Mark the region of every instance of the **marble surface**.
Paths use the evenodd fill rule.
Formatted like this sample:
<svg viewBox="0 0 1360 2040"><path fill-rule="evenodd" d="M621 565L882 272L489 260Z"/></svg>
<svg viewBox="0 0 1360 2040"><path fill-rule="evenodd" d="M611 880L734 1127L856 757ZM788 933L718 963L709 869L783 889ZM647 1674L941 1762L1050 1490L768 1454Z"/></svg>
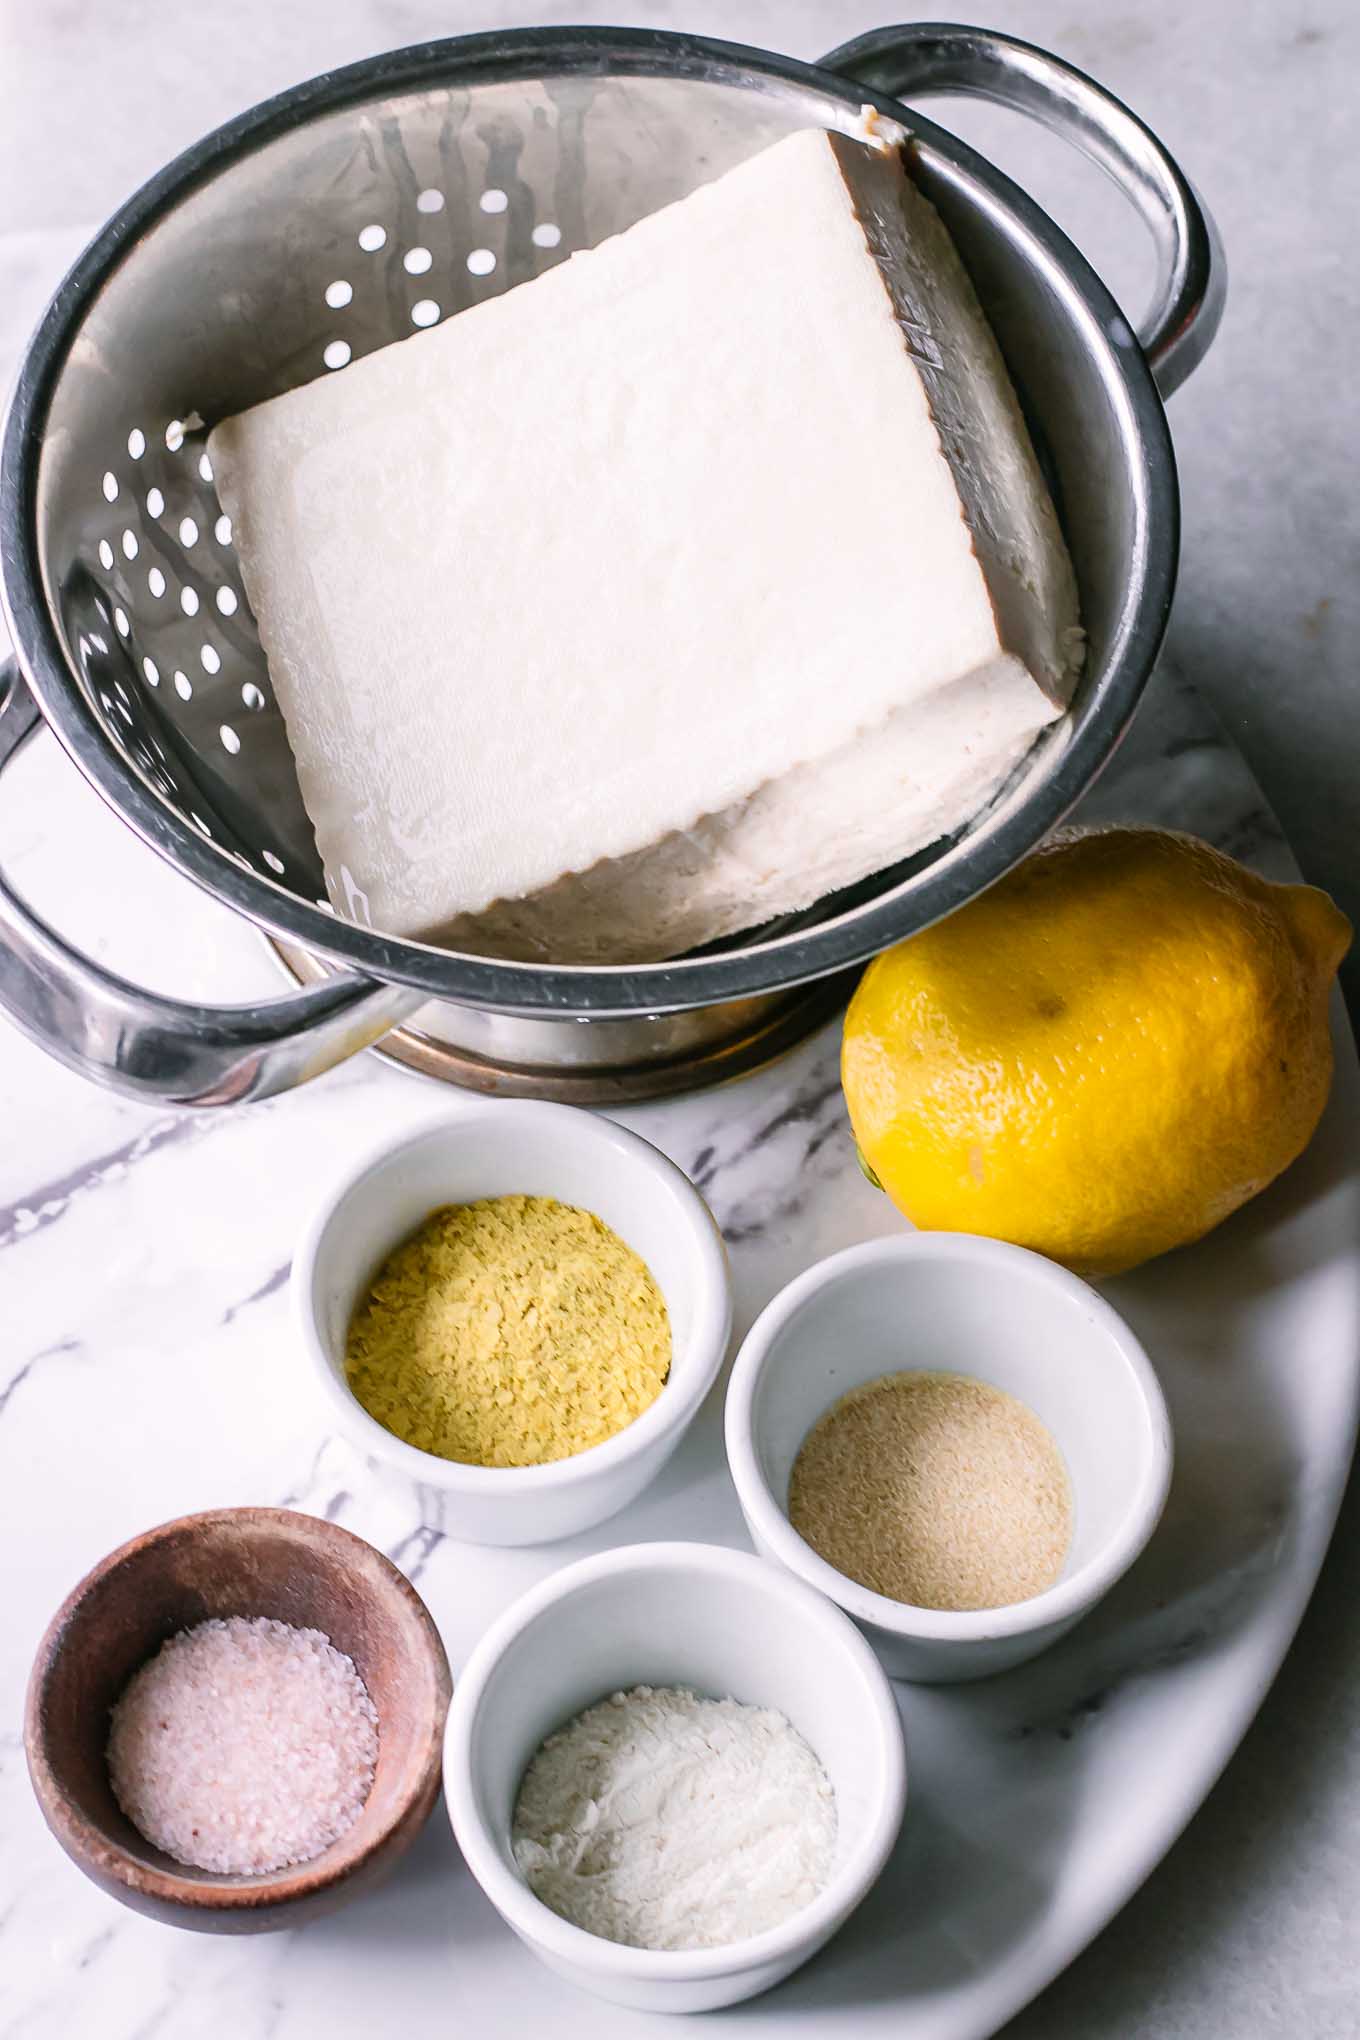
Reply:
<svg viewBox="0 0 1360 2040"><path fill-rule="evenodd" d="M413 2040L436 2040L453 2024L491 2040L554 2022L572 2040L660 2040L665 2023L563 1991L502 1928L458 1858L441 1811L385 1891L301 1932L217 1943L138 1920L84 1882L44 1833L25 1778L16 1721L36 1637L67 1588L104 1552L147 1524L208 1505L278 1502L343 1522L387 1551L421 1587L458 1668L479 1632L515 1593L565 1561L608 1544L679 1535L746 1543L722 1457L719 1389L663 1475L631 1508L592 1535L533 1550L477 1552L445 1534L439 1492L409 1484L332 1434L286 1311L289 1253L324 1189L381 1135L461 1109L460 1101L369 1056L269 1105L205 1116L157 1113L85 1087L12 1033L0 1033L0 1088L12 1137L0 1161L0 1263L5 1303L0 1425L4 1631L0 1643L0 2028L7 2040L358 2040L388 2021ZM910 1812L888 1872L846 1930L802 1976L749 2007L708 2017L705 2030L828 2040L983 2040L1095 1931L1155 1862L1235 1745L1284 1649L1319 1561L1344 1477L1355 1413L1360 1335L1360 1074L1349 1051L1327 1120L1303 1164L1209 1241L1109 1287L1156 1361L1171 1407L1179 1457L1170 1506L1148 1553L1092 1619L1034 1665L966 1689L899 1688L913 1766ZM838 1091L834 1025L775 1067L729 1088L620 1115L678 1159L705 1191L730 1245L739 1334L778 1287L817 1257L901 1223L858 1173ZM18 882L129 970L167 969L204 998L269 987L274 976L253 933L158 865L80 788L53 746L33 746L15 770L0 847ZM1290 860L1237 755L1168 673L1086 814L1186 822L1276 875ZM1167 2033L1143 2018L1146 1950L1115 2030ZM1089 2030L1040 2007L1016 2032ZM119 907L116 943L99 935L109 888Z"/></svg>
<svg viewBox="0 0 1360 2040"><path fill-rule="evenodd" d="M40 1831L15 1739L19 1693L37 1633L67 1585L109 1546L154 1519L214 1503L287 1499L359 1527L415 1573L460 1652L481 1606L428 1498L392 1489L323 1432L289 1339L282 1290L299 1221L326 1178L378 1132L439 1110L440 1095L368 1058L292 1099L230 1120L159 1116L85 1088L9 1033L0 1037L0 1603L0 2035L300 2036L367 2032L398 2001L411 2034L442 2032L460 2012L459 1971L441 1931L449 1848L435 1827L387 1898L315 1934L217 1946L138 1923L87 1888ZM1166 664L1211 694L1286 824L1306 869L1357 911L1353 837L1360 715L1347 644L1357 599L1350 461L1357 398L1340 353L1358 287L1331 222L1354 211L1356 173L1345 130L1358 20L1339 0L1281 6L1000 4L989 19L1061 48L1122 92L1166 137L1216 209L1234 262L1234 298L1219 346L1174 406L1186 501L1185 571ZM1189 1834L1128 1910L1012 2032L1166 2040L1351 2035L1360 2027L1360 1869L1351 1839L1360 1809L1356 1510L1352 1503L1297 1650L1244 1749ZM207 5L32 8L0 3L0 372L85 232L163 158L242 105L306 73L401 41L504 21L607 18L573 5L465 8L392 0ZM1245 1372L1258 1455L1243 1521L1300 1500L1291 1449L1323 1454L1325 1440L1285 1432L1267 1453L1280 1370L1297 1363L1336 1387L1339 1347L1315 1357L1292 1305L1315 1244L1353 1223L1354 1125L1337 1116L1310 1169L1205 1250L1210 1296L1171 1271L1118 1299L1197 1356L1180 1381L1201 1468L1234 1490L1203 1368L1214 1347ZM743 1320L802 1262L892 1221L852 1174L826 1038L739 1090L629 1117L704 1177L734 1247ZM0 856L39 906L106 960L180 994L238 998L273 983L251 935L131 843L47 745L20 761L0 803ZM1176 1748L1194 1666L1218 1661L1212 1627L1140 1632L1138 1693L1164 1696L1162 1717L1104 1704L1117 1671L1108 1628L1090 1632L1104 1669L1056 1656L1024 1703L1025 1746L1065 1767L1060 1820L1155 1733ZM1271 838L1225 752L1164 681L1101 804L1175 815L1244 854L1271 854ZM1073 229L1132 305L1144 276L1140 247L1114 196L1049 144L1021 138L1003 116L966 109L954 122L1018 172ZM811 55L884 17L864 6L633 3L633 20L709 30ZM1325 1485L1301 1501L1299 1544L1259 1535L1250 1552L1222 1552L1184 1517L1164 1561L1207 1581L1297 1563L1329 1500ZM667 1534L686 1495L735 1538L710 1408L692 1447L642 1510L636 1534ZM779 2033L845 2006L850 1941L811 1972L807 2012L786 1992L741 2019ZM964 1886L977 1868L957 1825L937 1859ZM551 1561L541 1554L504 1560L495 1596ZM927 1753L943 1734L924 1700L912 1727ZM1262 1289L1257 1317L1235 1308L1245 1266ZM1110 1865L1081 1869L1096 1895ZM499 2030L488 2000L472 2030ZM1156 1569L1130 1590L1156 1600ZM471 1899L460 1933L485 1926Z"/></svg>

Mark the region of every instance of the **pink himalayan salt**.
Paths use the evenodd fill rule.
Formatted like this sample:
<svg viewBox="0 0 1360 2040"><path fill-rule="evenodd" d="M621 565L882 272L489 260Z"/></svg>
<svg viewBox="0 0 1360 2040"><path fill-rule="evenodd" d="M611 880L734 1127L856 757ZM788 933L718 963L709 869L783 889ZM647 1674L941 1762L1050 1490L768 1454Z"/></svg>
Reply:
<svg viewBox="0 0 1360 2040"><path fill-rule="evenodd" d="M145 1839L187 1867L229 1874L257 1874L309 1861L345 1833L358 1816L373 1782L378 1749L377 1713L351 1659L334 1648L324 1634L263 1617L206 1621L173 1637L135 1674L112 1710L108 1758L111 1786L123 1811Z"/></svg>

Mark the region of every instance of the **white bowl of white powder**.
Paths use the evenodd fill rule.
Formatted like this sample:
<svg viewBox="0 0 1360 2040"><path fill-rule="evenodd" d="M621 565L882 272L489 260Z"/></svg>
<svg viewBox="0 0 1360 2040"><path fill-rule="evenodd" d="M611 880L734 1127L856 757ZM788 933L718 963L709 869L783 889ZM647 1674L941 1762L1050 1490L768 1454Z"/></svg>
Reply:
<svg viewBox="0 0 1360 2040"><path fill-rule="evenodd" d="M457 1685L445 1736L444 1785L452 1826L468 1865L509 1927L553 1970L598 1995L638 2009L684 2013L730 2005L772 1987L815 1953L845 1921L879 1876L897 1837L907 1794L902 1723L885 1674L854 1625L825 1599L751 1555L711 1546L677 1543L630 1546L571 1565L525 1595L483 1637Z"/></svg>

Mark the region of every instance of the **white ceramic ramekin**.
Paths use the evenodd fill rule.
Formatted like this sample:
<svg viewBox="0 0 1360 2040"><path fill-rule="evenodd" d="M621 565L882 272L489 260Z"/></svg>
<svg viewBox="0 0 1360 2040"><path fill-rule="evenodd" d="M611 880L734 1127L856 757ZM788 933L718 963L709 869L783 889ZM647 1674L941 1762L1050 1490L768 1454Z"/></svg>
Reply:
<svg viewBox="0 0 1360 2040"><path fill-rule="evenodd" d="M682 1171L641 1137L583 1110L549 1103L508 1101L476 1107L386 1144L332 1193L307 1229L294 1261L292 1292L299 1334L336 1422L355 1444L415 1480L443 1490L442 1527L453 1537L486 1544L519 1545L559 1539L587 1529L629 1504L654 1477L678 1444L721 1368L731 1328L730 1278L723 1244L708 1208ZM509 1193L547 1196L593 1211L643 1258L665 1297L674 1342L669 1377L656 1401L622 1432L583 1453L541 1466L507 1469L460 1464L425 1452L396 1437L364 1410L345 1383L344 1346L352 1311L385 1256L439 1206Z"/></svg>
<svg viewBox="0 0 1360 2040"><path fill-rule="evenodd" d="M691 2012L737 2003L781 1981L827 1941L871 1888L892 1849L906 1801L906 1761L901 1724L890 1687L871 1650L839 1610L782 1571L744 1553L700 1544L662 1543L619 1548L568 1567L521 1597L481 1639L456 1685L445 1736L444 1793L454 1831L467 1864L507 1924L554 1971L603 1997L644 2011ZM559 1917L531 1892L515 1864L511 1844L512 1814L524 1770L545 1736L601 1697L638 1684L687 1686L707 1695L775 1707L791 1721L819 1757L836 1792L839 1840L831 1879L811 1904L776 1928L728 1946L679 1951L648 1951L604 1941Z"/></svg>
<svg viewBox="0 0 1360 2040"><path fill-rule="evenodd" d="M756 1321L735 1361L726 1403L727 1459L756 1549L836 1601L859 1623L893 1676L928 1682L972 1679L1021 1663L1060 1637L1108 1591L1147 1544L1164 1507L1172 1465L1171 1429L1161 1390L1145 1353L1124 1322L1090 1286L1040 1255L990 1239L931 1231L880 1240L833 1255L786 1286ZM864 1588L827 1564L793 1529L786 1512L790 1473L803 1439L822 1414L847 1391L889 1373L914 1368L969 1374L1011 1393L1041 1417L1064 1455L1074 1493L1074 1531L1066 1564L1055 1586L1029 1600L995 1610L956 1613L909 1607Z"/></svg>

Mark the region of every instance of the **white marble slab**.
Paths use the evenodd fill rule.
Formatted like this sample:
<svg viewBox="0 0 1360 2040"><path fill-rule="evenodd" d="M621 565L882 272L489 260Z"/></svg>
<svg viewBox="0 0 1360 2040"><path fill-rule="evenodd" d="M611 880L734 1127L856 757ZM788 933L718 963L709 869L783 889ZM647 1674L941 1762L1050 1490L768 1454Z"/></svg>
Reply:
<svg viewBox="0 0 1360 2040"><path fill-rule="evenodd" d="M718 1393L653 1492L593 1537L524 1552L480 1553L442 1535L439 1494L394 1479L329 1432L291 1333L284 1292L292 1241L328 1181L381 1132L459 1108L459 1100L368 1057L291 1097L230 1115L158 1115L86 1088L8 1032L0 1036L0 1081L16 1133L0 1174L0 1266L6 1303L0 1429L6 1516L0 1812L0 2030L34 2040L232 2035L232 2040L356 2040L387 2024L416 2040L458 2028L494 2040L549 2017L580 2040L659 2034L662 2023L562 1992L502 1927L458 1860L441 1812L387 1891L301 1933L219 1944L135 1919L86 1884L41 1830L13 1730L27 1662L42 1626L69 1584L108 1548L151 1522L216 1503L282 1502L344 1522L388 1551L420 1583L458 1665L490 1616L547 1569L605 1543L685 1534L745 1542L722 1458ZM1111 1287L1157 1361L1172 1404L1180 1459L1169 1514L1145 1560L1094 1620L1039 1664L970 1690L903 1690L914 1786L902 1844L880 1888L835 1944L802 1978L754 2006L707 2021L714 2030L968 2040L993 2031L1101 1922L1151 1866L1231 1749L1277 1662L1319 1559L1344 1476L1356 1389L1357 1104L1353 1057L1325 1130L1298 1171L1205 1245ZM621 1115L683 1163L711 1200L732 1249L740 1328L791 1274L827 1252L901 1223L855 1168L837 1082L835 1028L744 1084ZM51 748L25 761L5 817L5 851L18 877L75 904L90 869L121 888L119 962L159 961L208 996L272 977L252 935L159 866L95 805ZM1277 834L1235 756L1182 693L1164 680L1089 813L1188 822L1269 868L1287 869Z"/></svg>
<svg viewBox="0 0 1360 2040"><path fill-rule="evenodd" d="M324 1180L379 1131L438 1110L438 1094L369 1060L274 1108L189 1125L92 1092L8 1033L0 1037L0 1689L0 2035L127 2040L511 2031L504 1994L476 1986L466 1958L496 1923L459 1873L437 1823L389 1893L309 1934L217 1945L134 1921L82 1883L40 1829L16 1750L17 1702L37 1633L66 1586L105 1549L151 1520L216 1502L281 1500L338 1511L413 1567L456 1644L477 1619L459 1554L420 1521L426 1512L322 1437L286 1331L281 1274L303 1213ZM1335 1464L1342 1380L1358 1338L1335 1251L1356 1233L1354 1104L1339 1107L1306 1166L1209 1246L1115 1292L1150 1342L1165 1347L1188 1480L1148 1569L1125 1589L1133 1659L1103 1627L1025 1677L1029 1734L1010 1748L985 1696L965 1703L967 1758L985 1785L1015 1756L1005 1808L1024 1844L994 1851L985 1798L926 1782L907 1838L902 1899L886 1890L796 1990L727 2020L817 2035L847 2011L868 2031L891 2003L884 1981L910 1947L918 1979L1004 1942L1017 1994L1043 1978L1034 1956L1052 1922L1078 1933L1144 1865L1147 1840L1184 1784L1184 1743L1204 1719L1225 1749L1238 1724L1226 1694L1247 1692L1278 1639L1246 1618L1273 1587L1306 1574L1332 1497L1327 1477L1307 1487L1300 1469ZM1186 501L1186 558L1170 656L1209 691L1254 762L1311 875L1357 906L1354 824L1360 709L1353 676L1356 386L1347 364L1360 293L1341 229L1358 196L1352 113L1360 17L1344 0L1284 0L1280 6L1153 0L1074 10L1059 0L994 0L986 19L1062 49L1124 94L1174 146L1218 213L1233 261L1233 297L1219 346L1174 406ZM1351 2040L1358 2029L1360 1524L1352 1507L1300 1643L1246 1748L1175 1854L1094 1950L1013 2027L1012 2040ZM84 233L167 156L243 105L310 72L405 40L514 21L628 18L745 38L809 56L893 12L847 0L634 0L627 10L491 0L479 10L425 0L97 6L0 7L0 376ZM136 848L53 754L34 749L0 801L0 857L64 929L166 989L237 998L274 981L249 934ZM799 1261L893 1221L848 1167L826 1041L738 1091L660 1111L655 1136L705 1172L734 1243L744 1318ZM1172 812L1248 853L1270 845L1217 745L1174 712L1143 729L1126 796L1138 812ZM949 109L948 119L1022 174L1134 303L1142 250L1112 195L1054 146L1019 136L1003 114ZM707 1426L644 1510L642 1534L666 1534L696 1499L720 1535L737 1533ZM996 1854L1011 1872L1009 1911L959 1903L946 1934L931 1934L921 1892L979 1893ZM1110 1847L1061 1857L1059 1837L1104 1792ZM954 1745L927 1695L910 1720L921 1774ZM1160 1796L1129 1784L1148 1747L1159 1757Z"/></svg>

